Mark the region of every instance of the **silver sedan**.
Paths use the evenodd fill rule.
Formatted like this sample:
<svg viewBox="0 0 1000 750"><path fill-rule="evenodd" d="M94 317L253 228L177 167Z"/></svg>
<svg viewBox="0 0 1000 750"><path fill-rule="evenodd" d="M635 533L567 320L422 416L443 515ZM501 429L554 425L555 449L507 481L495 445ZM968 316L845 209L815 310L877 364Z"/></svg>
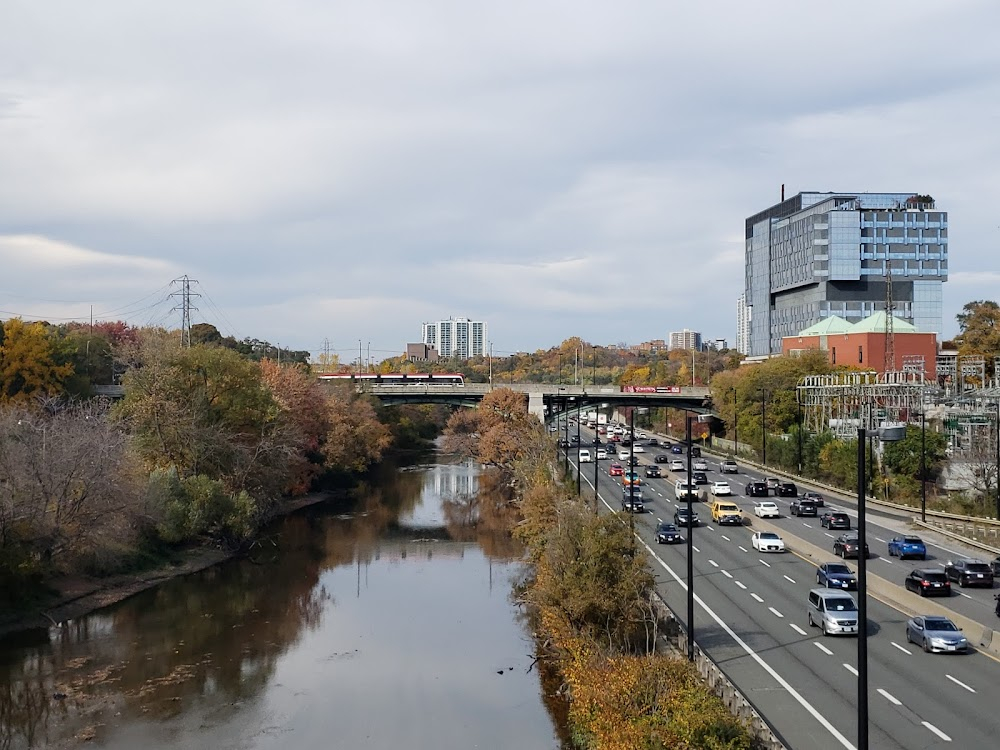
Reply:
<svg viewBox="0 0 1000 750"><path fill-rule="evenodd" d="M968 649L969 644L962 632L951 620L943 616L917 615L907 621L906 626L906 640L921 646L925 652L958 652L965 653Z"/></svg>

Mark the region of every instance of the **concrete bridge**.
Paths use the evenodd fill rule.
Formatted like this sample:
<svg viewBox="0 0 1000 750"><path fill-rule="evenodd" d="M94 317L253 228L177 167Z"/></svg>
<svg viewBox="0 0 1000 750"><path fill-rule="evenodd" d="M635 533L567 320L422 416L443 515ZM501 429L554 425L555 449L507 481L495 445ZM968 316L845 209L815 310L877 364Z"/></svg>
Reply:
<svg viewBox="0 0 1000 750"><path fill-rule="evenodd" d="M386 405L396 405L408 403L438 403L474 407L493 389L506 388L527 394L529 411L543 421L546 415L571 409L575 410L602 405L618 406L667 407L705 414L711 412L710 393L708 387L685 387L662 389L658 392L624 392L621 386L593 386L523 383L491 385L487 383L387 385L369 382L358 384L359 391L370 393Z"/></svg>

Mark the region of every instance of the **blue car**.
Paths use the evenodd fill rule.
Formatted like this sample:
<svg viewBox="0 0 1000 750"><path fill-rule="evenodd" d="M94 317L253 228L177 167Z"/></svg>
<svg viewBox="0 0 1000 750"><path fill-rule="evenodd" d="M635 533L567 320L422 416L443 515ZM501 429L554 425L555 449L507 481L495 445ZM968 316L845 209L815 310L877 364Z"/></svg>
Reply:
<svg viewBox="0 0 1000 750"><path fill-rule="evenodd" d="M671 453L676 454L683 454L683 448L679 445L675 444L670 446Z"/></svg>
<svg viewBox="0 0 1000 750"><path fill-rule="evenodd" d="M923 541L919 537L913 536L899 536L891 538L888 544L888 552L890 556L896 556L902 559L909 557L918 557L922 560L926 560L926 547Z"/></svg>
<svg viewBox="0 0 1000 750"><path fill-rule="evenodd" d="M816 574L816 584L830 588L838 588L846 590L853 590L857 588L857 580L854 574L847 565L837 562L830 562L819 565Z"/></svg>

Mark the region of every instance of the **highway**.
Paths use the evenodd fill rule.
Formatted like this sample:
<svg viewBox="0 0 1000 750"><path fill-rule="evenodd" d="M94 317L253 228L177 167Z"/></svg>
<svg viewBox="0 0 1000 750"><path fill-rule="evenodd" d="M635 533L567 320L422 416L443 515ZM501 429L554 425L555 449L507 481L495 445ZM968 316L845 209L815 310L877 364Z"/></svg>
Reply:
<svg viewBox="0 0 1000 750"><path fill-rule="evenodd" d="M806 593L815 586L815 563L795 553L761 555L750 548L751 527L718 527L711 522L707 503L694 503L702 524L693 531L696 606L695 637L700 648L712 657L753 704L789 748L856 748L857 642L853 636L824 637L806 622ZM974 652L967 655L928 654L905 640L907 614L869 596L870 747L882 749L943 748L981 748L994 746L1000 736L1000 713L994 709L994 686L1000 684L1000 664L989 654ZM637 537L646 549L657 574L658 590L683 623L686 618L686 545L656 545L653 533L658 520L671 521L676 507L672 484L685 473L670 473L662 463L664 478L642 478L647 513L634 516ZM870 573L899 583L913 567L932 567L961 552L929 545L927 562L888 558L885 542L904 528L899 521L869 512ZM788 516L789 498L772 498L781 508L782 518L768 520L794 549L797 539L830 550L829 561L833 561L832 541L840 532L821 528L819 519ZM962 593L940 603L987 625L996 624L991 591L954 589ZM741 466L738 474L718 474L718 460L706 455L709 481L726 478L743 513L752 516L752 500L743 496L744 484L762 475ZM599 465L599 493L604 510L619 511L622 485L607 473L611 458ZM594 465L583 464L583 494L593 496ZM644 446L638 471L667 449ZM856 515L850 505L827 496L827 506ZM593 431L581 430L581 447L593 447ZM974 646L980 634L966 633ZM576 459L576 445L570 448L571 459Z"/></svg>

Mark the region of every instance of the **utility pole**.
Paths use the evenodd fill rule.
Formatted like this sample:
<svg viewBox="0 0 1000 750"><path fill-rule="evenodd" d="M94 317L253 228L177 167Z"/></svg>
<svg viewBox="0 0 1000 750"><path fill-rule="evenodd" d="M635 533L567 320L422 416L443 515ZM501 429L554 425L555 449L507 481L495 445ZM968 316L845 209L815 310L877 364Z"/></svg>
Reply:
<svg viewBox="0 0 1000 750"><path fill-rule="evenodd" d="M330 357L331 359L330 351L331 347L330 342L328 338L324 338L323 345L323 372L329 372L330 364Z"/></svg>
<svg viewBox="0 0 1000 750"><path fill-rule="evenodd" d="M363 358L363 352L362 341L363 340L359 339L359 351L358 364L357 368L358 374L361 374L361 370Z"/></svg>
<svg viewBox="0 0 1000 750"><path fill-rule="evenodd" d="M489 353L488 357L489 367L489 384L490 390L492 390L493 382L493 370L492 365L493 345L491 341L489 344Z"/></svg>
<svg viewBox="0 0 1000 750"><path fill-rule="evenodd" d="M173 310L181 310L182 314L182 345L188 348L191 348L191 311L199 309L192 306L191 297L199 297L202 295L196 293L192 293L190 289L191 283L198 283L197 280L190 279L187 275L181 277L173 280L170 284L181 284L181 291L170 293L170 297L180 296L182 302L173 308Z"/></svg>
<svg viewBox="0 0 1000 750"><path fill-rule="evenodd" d="M574 385L579 385L578 373L579 365L579 348L577 347L575 351L574 377Z"/></svg>

